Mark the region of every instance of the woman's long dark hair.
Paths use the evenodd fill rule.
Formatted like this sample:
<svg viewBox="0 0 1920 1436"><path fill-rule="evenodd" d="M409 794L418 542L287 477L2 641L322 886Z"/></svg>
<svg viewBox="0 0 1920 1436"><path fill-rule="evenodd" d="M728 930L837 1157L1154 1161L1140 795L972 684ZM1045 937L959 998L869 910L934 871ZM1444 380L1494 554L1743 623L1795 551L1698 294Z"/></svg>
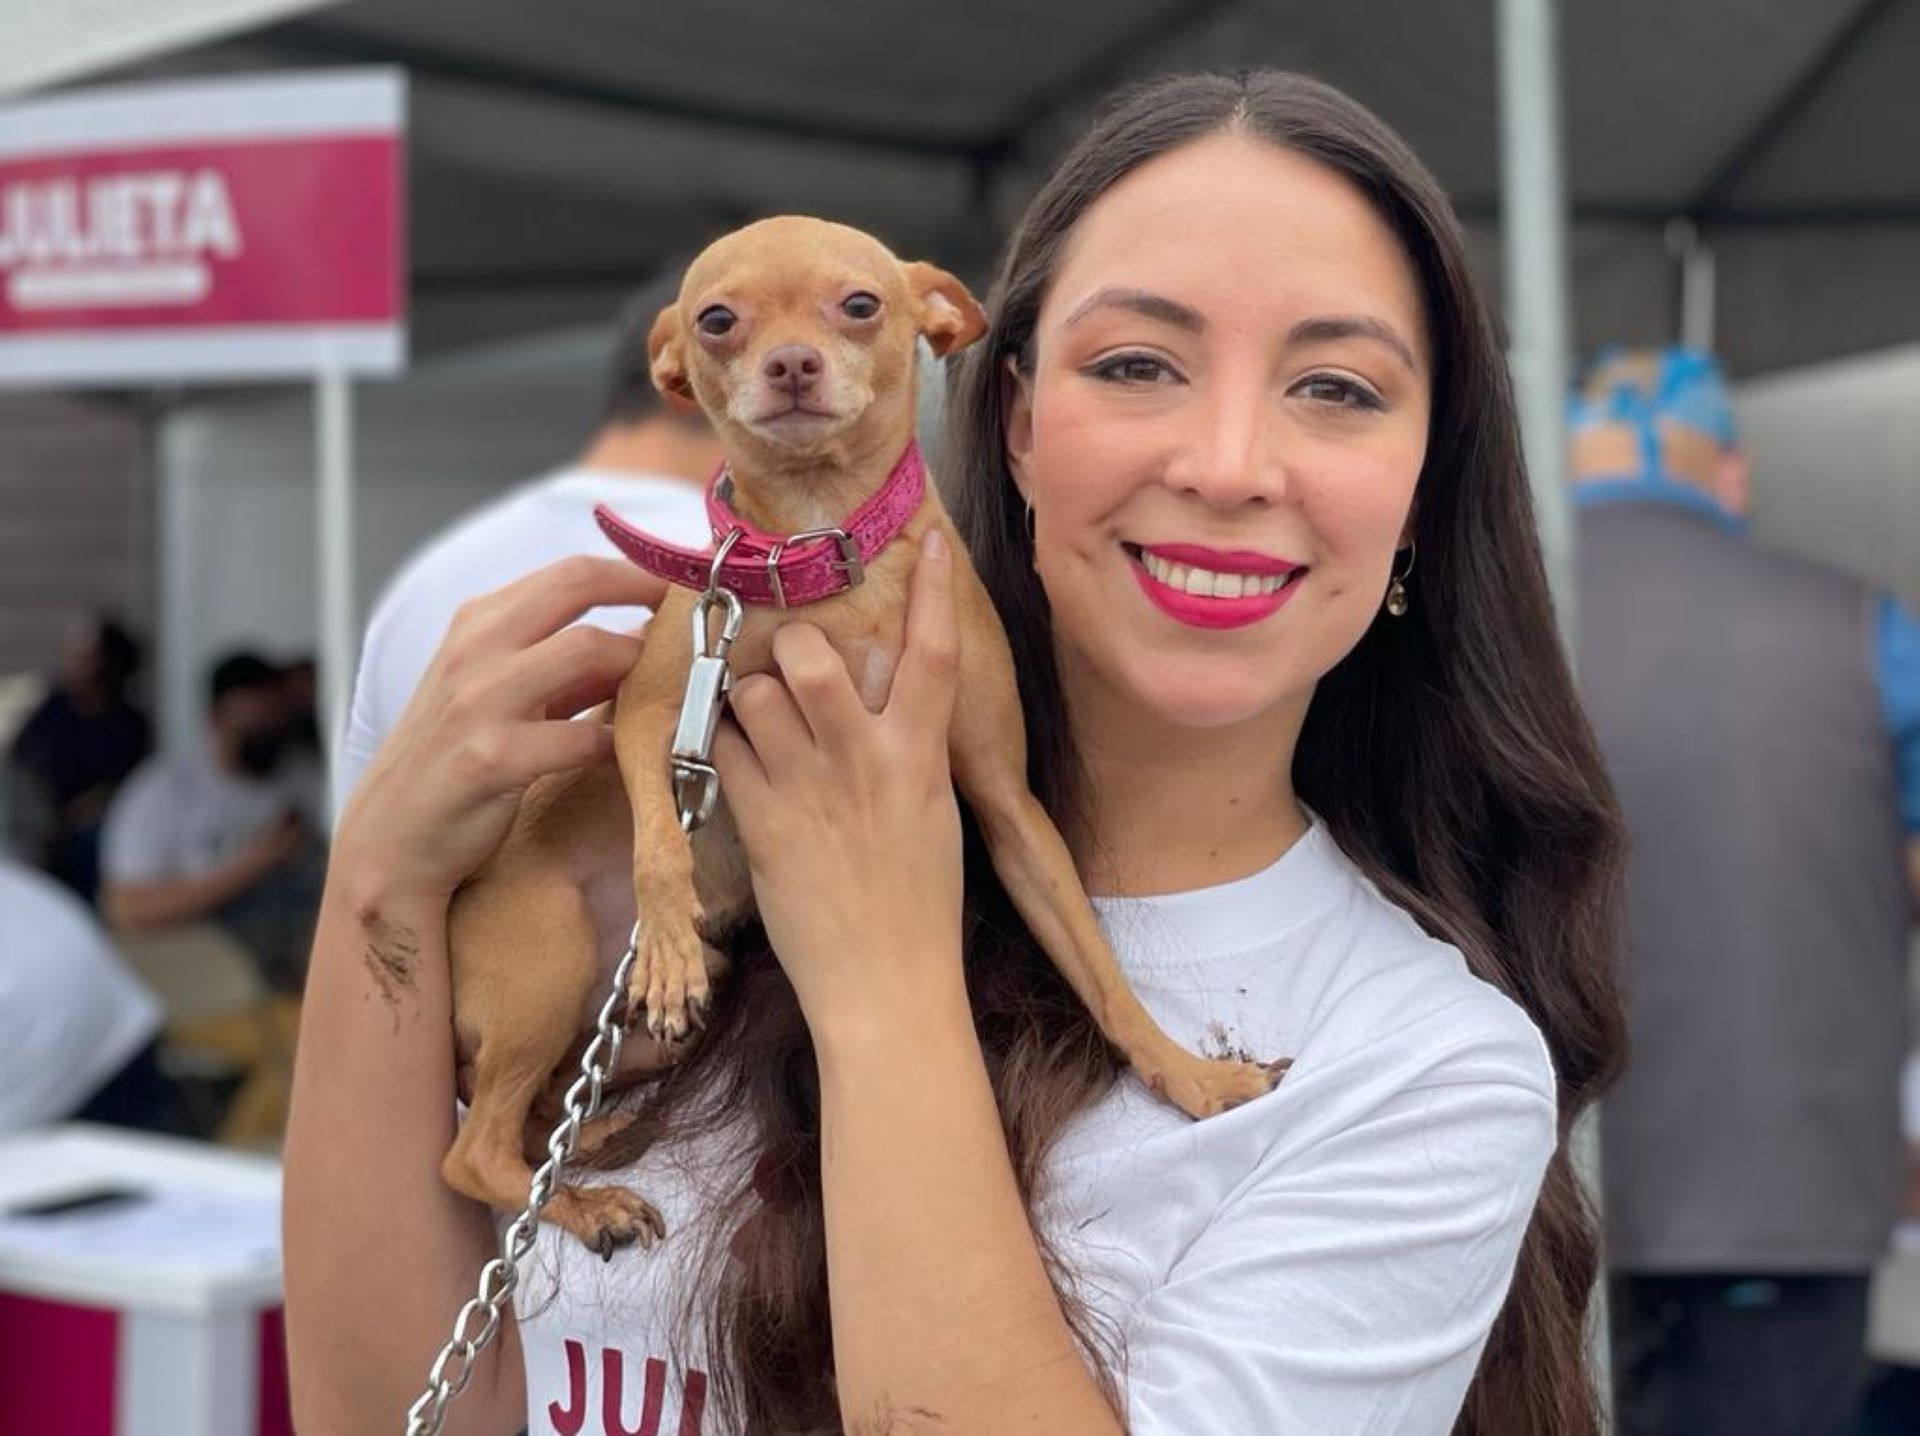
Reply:
<svg viewBox="0 0 1920 1436"><path fill-rule="evenodd" d="M1521 1003L1544 1033L1557 1073L1561 1133L1512 1284L1459 1420L1461 1432L1577 1436L1599 1429L1583 1323L1598 1264L1594 1225L1568 1160L1567 1133L1617 1069L1624 1042L1612 971L1618 925L1619 821L1557 638L1499 340L1469 272L1461 234L1441 190L1403 143L1371 114L1338 92L1297 75L1262 73L1165 78L1121 93L1038 193L1010 244L990 302L992 329L954 376L943 486L977 569L1000 609L1020 676L1033 791L1065 827L1081 812L1077 764L1054 662L1048 602L1032 566L1022 504L1005 462L1005 360L1029 360L1037 317L1064 241L1086 208L1141 163L1214 133L1238 130L1316 159L1357 185L1397 235L1419 276L1432 340L1432 427L1416 500L1414 604L1405 618L1381 617L1317 689L1294 757L1294 786L1354 862L1431 933L1461 948L1472 971ZM810 1041L792 993L757 929L735 944L736 964L698 1051L654 1090L639 1121L602 1150L597 1166L621 1166L660 1141L743 1116L751 1138L717 1213L702 1280L716 1399L751 1433L837 1432L819 1158L819 1096ZM1065 1122L1109 1089L1121 1064L1019 919L969 823L965 941L970 992L1022 1195L1032 1206L1049 1148ZM1074 1294L1072 1274L1043 1249L1070 1323L1108 1372L1116 1355Z"/></svg>

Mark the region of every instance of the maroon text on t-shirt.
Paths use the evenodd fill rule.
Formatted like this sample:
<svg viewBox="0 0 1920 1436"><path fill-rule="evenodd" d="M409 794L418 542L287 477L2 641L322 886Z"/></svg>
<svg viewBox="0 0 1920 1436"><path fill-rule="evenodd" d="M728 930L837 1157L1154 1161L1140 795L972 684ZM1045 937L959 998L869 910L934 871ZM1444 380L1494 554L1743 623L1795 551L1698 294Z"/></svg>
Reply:
<svg viewBox="0 0 1920 1436"><path fill-rule="evenodd" d="M643 1386L638 1426L624 1424L626 1356L620 1349L601 1348L601 1403L599 1436L701 1436L708 1381L706 1372L689 1367L680 1394L680 1420L671 1433L662 1423L666 1401L667 1361L650 1355L644 1362ZM569 1398L564 1407L559 1401L549 1403L547 1411L555 1436L578 1436L587 1430L589 1411L586 1350L581 1342L569 1339L565 1342L569 1379Z"/></svg>

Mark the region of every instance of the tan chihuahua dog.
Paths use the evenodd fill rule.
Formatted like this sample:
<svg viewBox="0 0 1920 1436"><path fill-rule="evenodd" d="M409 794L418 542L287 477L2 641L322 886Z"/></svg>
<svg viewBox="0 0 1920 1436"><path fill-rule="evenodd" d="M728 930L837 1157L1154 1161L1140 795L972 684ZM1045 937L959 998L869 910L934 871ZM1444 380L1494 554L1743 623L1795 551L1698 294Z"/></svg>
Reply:
<svg viewBox="0 0 1920 1436"><path fill-rule="evenodd" d="M724 804L690 838L680 827L668 758L693 656L693 590L672 587L614 704L617 762L543 780L528 792L504 844L456 898L449 918L455 1025L470 1113L442 1167L453 1188L503 1211L520 1209L529 1194L528 1150L539 1151L637 909L644 917L626 1019L647 1026L623 1046L620 1075L630 1080L675 1061L725 965L710 943L752 913L750 875ZM652 378L671 403L706 410L727 448L734 512L761 531L788 535L839 525L890 482L915 436L916 339L943 356L985 333L985 313L957 279L926 263L902 263L870 235L826 221L789 217L760 222L718 240L690 265L677 303L662 312L651 334ZM902 646L908 581L924 530L940 525L952 551L960 672L949 743L953 780L975 815L999 877L1031 930L1108 1036L1150 1088L1200 1118L1269 1091L1282 1064L1203 1060L1165 1035L1129 987L1101 933L1060 833L1027 787L1025 733L1009 648L994 607L930 483L895 538L867 562L863 581L792 611L824 630L872 711L883 708ZM600 1252L665 1233L659 1214L638 1194L620 1187L560 1187L543 1215ZM771 640L789 610L753 604L728 658L736 677L772 669ZM617 1112L590 1124L582 1143L590 1148L626 1120Z"/></svg>

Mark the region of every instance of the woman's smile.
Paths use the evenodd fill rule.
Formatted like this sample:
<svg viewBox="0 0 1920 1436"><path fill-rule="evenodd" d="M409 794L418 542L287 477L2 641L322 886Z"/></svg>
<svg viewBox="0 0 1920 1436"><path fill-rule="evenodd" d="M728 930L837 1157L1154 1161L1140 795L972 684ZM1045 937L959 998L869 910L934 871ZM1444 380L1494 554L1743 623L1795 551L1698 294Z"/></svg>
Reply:
<svg viewBox="0 0 1920 1436"><path fill-rule="evenodd" d="M1236 629L1264 620L1286 604L1306 577L1307 568L1271 556L1243 551L1223 552L1192 545L1123 545L1132 572L1142 592L1161 611L1182 624L1205 629Z"/></svg>

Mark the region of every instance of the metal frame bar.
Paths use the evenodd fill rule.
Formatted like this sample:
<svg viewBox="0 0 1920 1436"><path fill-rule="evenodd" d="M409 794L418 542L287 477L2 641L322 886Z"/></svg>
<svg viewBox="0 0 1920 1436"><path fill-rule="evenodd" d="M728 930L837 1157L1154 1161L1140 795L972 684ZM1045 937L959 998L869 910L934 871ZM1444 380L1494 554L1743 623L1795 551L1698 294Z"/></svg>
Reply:
<svg viewBox="0 0 1920 1436"><path fill-rule="evenodd" d="M976 155L995 174L1020 150L1030 129L1097 90L1102 90L1129 73L1142 60L1203 21L1235 5L1242 0L1184 0L1125 33L1068 74L1027 97L1005 117L993 135L976 147Z"/></svg>
<svg viewBox="0 0 1920 1436"><path fill-rule="evenodd" d="M1697 223L1724 223L1716 210L1786 130L1804 113L1873 28L1893 9L1898 0L1863 0L1850 18L1833 35L1786 92L1728 154L1682 213Z"/></svg>
<svg viewBox="0 0 1920 1436"><path fill-rule="evenodd" d="M1706 215L1691 215L1669 203L1574 203L1569 214L1575 223L1609 223L1663 227L1677 218L1691 218L1696 222L1724 229L1920 224L1920 204L1782 206L1722 209ZM1492 224L1499 219L1498 199L1475 196L1456 202L1454 211L1463 221Z"/></svg>
<svg viewBox="0 0 1920 1436"><path fill-rule="evenodd" d="M882 130L808 116L709 104L687 97L658 95L544 65L465 53L441 46L369 34L336 24L294 22L268 31L264 39L291 57L320 61L397 64L431 80L482 87L539 98L615 110L628 115L698 124L763 137L833 144L951 160L965 160L977 149L978 140L899 125Z"/></svg>
<svg viewBox="0 0 1920 1436"><path fill-rule="evenodd" d="M994 178L1021 146L1030 128L1127 73L1141 60L1192 27L1243 0L1185 0L1122 35L1081 66L1023 99L987 136L973 137L890 126L884 130L804 116L703 103L686 97L657 95L542 65L462 53L445 47L374 35L334 23L299 21L279 26L266 33L268 42L293 57L322 61L399 64L428 79L495 89L548 100L608 108L627 114L706 125L760 137L829 143L966 163Z"/></svg>

